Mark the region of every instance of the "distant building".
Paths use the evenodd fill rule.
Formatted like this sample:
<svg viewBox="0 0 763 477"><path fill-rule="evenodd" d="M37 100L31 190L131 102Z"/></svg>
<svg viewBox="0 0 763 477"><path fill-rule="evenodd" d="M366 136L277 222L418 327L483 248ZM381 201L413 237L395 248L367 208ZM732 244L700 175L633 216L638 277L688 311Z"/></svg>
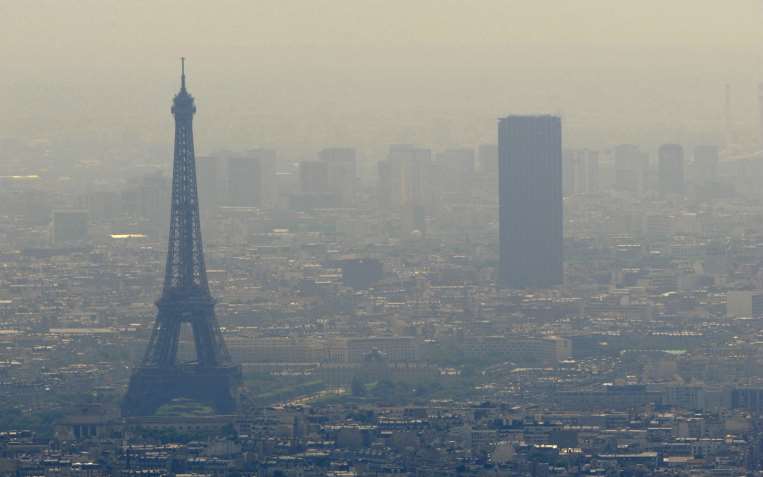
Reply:
<svg viewBox="0 0 763 477"><path fill-rule="evenodd" d="M367 289L371 287L383 277L383 267L381 262L375 259L361 258L342 259L338 264L342 271L343 285L356 289Z"/></svg>
<svg viewBox="0 0 763 477"><path fill-rule="evenodd" d="M80 244L88 239L88 228L89 216L87 211L83 210L54 210L52 214L51 233L51 241L54 246L62 246Z"/></svg>
<svg viewBox="0 0 763 477"><path fill-rule="evenodd" d="M229 205L239 207L251 207L268 208L274 205L277 197L276 176L276 152L268 149L254 149L241 156L230 157L227 161L227 166Z"/></svg>
<svg viewBox="0 0 763 477"><path fill-rule="evenodd" d="M731 409L743 409L759 413L763 410L763 388L757 387L739 387L730 389L730 405Z"/></svg>
<svg viewBox="0 0 763 477"><path fill-rule="evenodd" d="M583 193L594 193L599 192L600 184L599 151L583 150L580 159L582 163L579 172L575 174L576 179L575 183L577 184L576 191ZM584 181L585 185L583 186Z"/></svg>
<svg viewBox="0 0 763 477"><path fill-rule="evenodd" d="M339 196L337 192L333 191L330 186L330 165L327 161L313 160L299 162L299 169L300 193L290 194L290 208L297 210L307 210L317 208L334 208L339 206Z"/></svg>
<svg viewBox="0 0 763 477"><path fill-rule="evenodd" d="M647 156L635 145L626 144L617 146L614 150L615 176L615 190L635 194L641 194L645 192L647 188L648 160Z"/></svg>
<svg viewBox="0 0 763 477"><path fill-rule="evenodd" d="M330 193L329 186L329 172L328 163L324 161L301 161L299 164L299 172L301 192L308 195L318 195Z"/></svg>
<svg viewBox="0 0 763 477"><path fill-rule="evenodd" d="M669 241L673 235L673 229L675 218L669 215L660 213L649 213L644 216L643 231L644 237L650 242L660 242Z"/></svg>
<svg viewBox="0 0 763 477"><path fill-rule="evenodd" d="M758 97L759 119L759 127L760 135L759 139L763 145L763 83L759 83L758 88Z"/></svg>
<svg viewBox="0 0 763 477"><path fill-rule="evenodd" d="M499 121L500 255L499 281L502 286L510 288L545 288L563 284L563 236L561 118L550 116L509 116Z"/></svg>
<svg viewBox="0 0 763 477"><path fill-rule="evenodd" d="M478 159L478 170L480 174L497 177L498 173L498 146L495 144L481 144L478 148L477 161Z"/></svg>
<svg viewBox="0 0 763 477"><path fill-rule="evenodd" d="M379 162L379 196L381 207L391 210L398 210L403 206L412 204L421 205L428 205L430 197L430 190L426 180L432 165L432 150L420 148L412 145L391 145L386 159Z"/></svg>
<svg viewBox="0 0 763 477"><path fill-rule="evenodd" d="M347 362L363 362L370 353L377 351L383 353L390 362L413 362L418 360L418 350L415 338L406 336L381 336L383 337L349 338L346 340L347 358Z"/></svg>
<svg viewBox="0 0 763 477"><path fill-rule="evenodd" d="M440 185L444 193L449 194L455 193L463 195L471 194L475 172L475 155L473 149L463 148L459 149L450 149L437 154L436 161Z"/></svg>
<svg viewBox="0 0 763 477"><path fill-rule="evenodd" d="M378 191L380 208L400 214L400 238L406 238L423 235L426 231L426 217L434 203L433 184L435 177L431 150L419 148L412 145L391 145L387 159L380 161L378 165L379 174Z"/></svg>
<svg viewBox="0 0 763 477"><path fill-rule="evenodd" d="M171 184L169 178L160 174L151 174L141 178L136 190L132 194L128 194L130 198L128 210L138 217L144 219L147 223L147 231L151 234L157 237L163 236L166 232L169 224L169 207L160 205L161 204L169 204L171 192ZM123 205L125 205L124 196L123 197Z"/></svg>
<svg viewBox="0 0 763 477"><path fill-rule="evenodd" d="M92 191L87 196L87 204L90 220L97 221L106 222L114 220L120 211L120 206L119 193L112 191Z"/></svg>
<svg viewBox="0 0 763 477"><path fill-rule="evenodd" d="M659 189L660 195L684 195L685 191L684 152L682 146L675 144L666 144L660 147L658 161Z"/></svg>
<svg viewBox="0 0 763 477"><path fill-rule="evenodd" d="M220 180L223 174L222 165L222 161L219 157L209 156L200 156L197 161L197 178L199 203L202 210L211 210L221 205L224 189Z"/></svg>
<svg viewBox="0 0 763 477"><path fill-rule="evenodd" d="M525 338L498 336L477 336L466 339L464 343L464 355L469 358L488 359L496 360L505 359L515 362L520 365L530 366L535 365L554 366L563 361L572 358L572 342L567 339L558 337L538 338Z"/></svg>
<svg viewBox="0 0 763 477"><path fill-rule="evenodd" d="M706 145L701 145L694 148L694 158L693 165L695 180L698 185L705 185L718 180L718 173L719 151L718 146Z"/></svg>
<svg viewBox="0 0 763 477"><path fill-rule="evenodd" d="M258 165L257 160L249 157L234 157L227 160L228 177L229 205L237 207L253 207L257 205L256 194L256 185L258 173Z"/></svg>
<svg viewBox="0 0 763 477"><path fill-rule="evenodd" d="M728 291L727 296L726 313L728 318L735 318L746 317L750 318L763 316L763 291Z"/></svg>
<svg viewBox="0 0 763 477"><path fill-rule="evenodd" d="M319 160L327 164L328 168L328 187L329 191L337 196L340 205L345 206L353 206L356 193L356 185L358 180L357 173L357 154L355 148L335 147L321 150L319 154Z"/></svg>
<svg viewBox="0 0 763 477"><path fill-rule="evenodd" d="M563 190L565 196L576 194L582 194L599 192L599 155L597 151L585 150L569 150L564 152L563 171Z"/></svg>

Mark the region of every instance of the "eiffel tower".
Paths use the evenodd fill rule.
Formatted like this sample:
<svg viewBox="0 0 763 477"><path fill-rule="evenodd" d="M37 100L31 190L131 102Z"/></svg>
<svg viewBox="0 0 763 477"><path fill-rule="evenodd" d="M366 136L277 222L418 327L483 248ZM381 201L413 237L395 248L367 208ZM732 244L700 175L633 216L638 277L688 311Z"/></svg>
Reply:
<svg viewBox="0 0 763 477"><path fill-rule="evenodd" d="M174 99L171 111L175 119L175 137L170 226L163 292L156 304L158 311L152 334L142 362L132 374L127 393L122 403L122 415L127 416L146 416L154 414L161 406L177 398L187 398L210 406L219 414L229 414L236 411L241 380L241 368L233 363L226 347L214 313L215 301L210 294L204 261L199 212L192 124L195 107L194 99L186 90L184 58L181 58L181 89ZM177 353L181 327L188 322L193 333L196 355L196 361L185 363L178 362Z"/></svg>

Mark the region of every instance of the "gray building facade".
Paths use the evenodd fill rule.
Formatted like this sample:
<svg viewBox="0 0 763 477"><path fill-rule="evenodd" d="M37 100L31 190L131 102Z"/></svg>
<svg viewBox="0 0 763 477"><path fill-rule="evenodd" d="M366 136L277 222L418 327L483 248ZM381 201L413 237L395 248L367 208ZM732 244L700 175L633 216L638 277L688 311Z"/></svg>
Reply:
<svg viewBox="0 0 763 477"><path fill-rule="evenodd" d="M499 120L499 154L500 250L499 283L502 287L519 289L532 288L547 288L561 285L563 281L563 214L562 191L562 139L560 118L552 116L509 116Z"/></svg>

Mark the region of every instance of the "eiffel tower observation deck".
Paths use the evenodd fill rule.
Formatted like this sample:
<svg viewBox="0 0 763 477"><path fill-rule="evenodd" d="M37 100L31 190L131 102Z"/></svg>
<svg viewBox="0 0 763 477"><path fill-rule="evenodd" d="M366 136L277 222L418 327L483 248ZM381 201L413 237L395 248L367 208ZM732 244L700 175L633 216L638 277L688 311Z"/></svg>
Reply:
<svg viewBox="0 0 763 477"><path fill-rule="evenodd" d="M161 406L179 398L189 399L210 406L219 414L230 414L236 411L242 370L232 362L217 322L214 310L215 301L209 291L204 258L200 222L192 122L196 111L195 100L186 90L185 58L181 62L181 88L174 98L171 111L175 119L175 137L169 237L163 291L157 303L157 315L152 334L142 361L132 374L127 393L122 403L122 415L127 416L146 416L154 414ZM196 356L196 361L182 363L177 360L181 328L184 323L188 323L193 334Z"/></svg>

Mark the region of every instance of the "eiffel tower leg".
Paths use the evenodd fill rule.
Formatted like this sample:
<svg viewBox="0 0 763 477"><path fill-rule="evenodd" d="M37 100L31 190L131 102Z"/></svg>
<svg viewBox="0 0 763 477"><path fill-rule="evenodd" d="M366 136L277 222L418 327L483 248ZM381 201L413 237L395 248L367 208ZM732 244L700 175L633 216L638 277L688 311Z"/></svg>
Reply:
<svg viewBox="0 0 763 477"><path fill-rule="evenodd" d="M122 404L122 414L127 417L153 415L162 406L180 398L192 400L211 407L218 414L230 414L235 412L238 406L241 377L240 366L208 368L186 367L151 368L139 368L132 376L128 390Z"/></svg>

